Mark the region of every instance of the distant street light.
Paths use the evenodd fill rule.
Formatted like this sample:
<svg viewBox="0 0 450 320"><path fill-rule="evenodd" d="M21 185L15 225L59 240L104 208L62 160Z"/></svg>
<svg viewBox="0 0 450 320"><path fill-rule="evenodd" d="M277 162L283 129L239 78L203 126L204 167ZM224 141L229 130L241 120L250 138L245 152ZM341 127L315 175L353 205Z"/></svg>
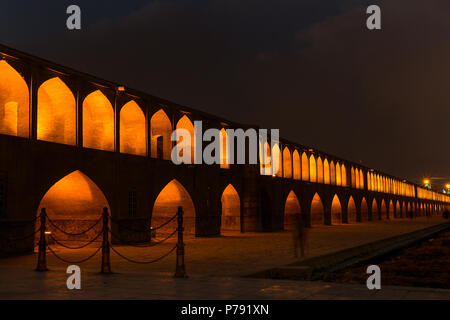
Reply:
<svg viewBox="0 0 450 320"><path fill-rule="evenodd" d="M429 179L424 179L423 182L424 187L430 189L431 189L431 184Z"/></svg>

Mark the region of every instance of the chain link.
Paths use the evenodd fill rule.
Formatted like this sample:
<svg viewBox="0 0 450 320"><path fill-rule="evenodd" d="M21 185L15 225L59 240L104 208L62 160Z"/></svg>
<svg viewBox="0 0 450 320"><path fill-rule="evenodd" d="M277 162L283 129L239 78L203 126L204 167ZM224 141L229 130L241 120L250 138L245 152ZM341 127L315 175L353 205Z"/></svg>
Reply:
<svg viewBox="0 0 450 320"><path fill-rule="evenodd" d="M87 261L94 257L102 248L103 247L99 247L93 254L86 258L82 260L78 261L69 261L61 257L55 253L53 249L49 246L48 247L48 248L53 255L60 260L66 263L73 264L79 264Z"/></svg>
<svg viewBox="0 0 450 320"><path fill-rule="evenodd" d="M72 249L76 250L77 249L81 249L86 247L92 243L97 239L99 238L99 237L103 232L103 230L99 232L93 239L89 241L85 244L78 247L71 247L63 244L53 237L54 236L50 234L51 239L53 239L53 241L59 245L68 249Z"/></svg>
<svg viewBox="0 0 450 320"><path fill-rule="evenodd" d="M150 261L138 261L128 258L124 256L120 253L113 247L111 246L112 251L114 251L117 255L126 260L129 262L137 264L151 264L159 261L163 259L172 253L177 247L176 244L169 252L158 258Z"/></svg>
<svg viewBox="0 0 450 320"><path fill-rule="evenodd" d="M126 241L122 240L119 236L115 235L114 233L110 231L111 234L113 238L114 238L123 244L124 244L135 247L142 248L155 246L164 242L171 238L178 230L173 231L170 235L163 239L149 244L144 244L138 245L140 244L134 244L131 242Z"/></svg>
<svg viewBox="0 0 450 320"><path fill-rule="evenodd" d="M92 229L101 221L103 217L101 217L90 227L86 230L82 232L78 233L70 233L63 230L55 224L52 220L48 218L48 216L47 215L47 219L53 227L63 233L69 236L79 236L84 234L88 232Z"/></svg>

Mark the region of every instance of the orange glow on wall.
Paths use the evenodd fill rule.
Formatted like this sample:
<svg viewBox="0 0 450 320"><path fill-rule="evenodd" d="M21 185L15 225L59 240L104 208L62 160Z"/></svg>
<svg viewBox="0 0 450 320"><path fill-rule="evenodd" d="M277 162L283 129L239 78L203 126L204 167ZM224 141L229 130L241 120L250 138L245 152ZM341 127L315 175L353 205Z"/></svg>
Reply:
<svg viewBox="0 0 450 320"><path fill-rule="evenodd" d="M282 157L280 149L278 144L274 144L273 148L272 149L272 165L273 163L272 169L272 173L273 173L278 177L282 177L283 170L282 163ZM278 169L275 173L276 168L278 168Z"/></svg>
<svg viewBox="0 0 450 320"><path fill-rule="evenodd" d="M284 230L294 230L296 225L295 223L300 217L301 213L301 209L300 204L298 198L295 193L291 190L287 197L285 204L284 211Z"/></svg>
<svg viewBox="0 0 450 320"><path fill-rule="evenodd" d="M183 206L184 216L184 223L185 233L190 234L195 234L195 216L196 216L194 204L188 192L178 181L174 179L165 186L159 194L154 204L152 212L151 225L152 227L156 227L165 222L176 214L179 206ZM175 221L173 221L159 230L160 233L171 233L177 226L176 218Z"/></svg>
<svg viewBox="0 0 450 320"><path fill-rule="evenodd" d="M152 116L150 123L151 129L151 158L161 158L165 160L171 160L172 141L171 143L172 126L171 122L166 114L162 108ZM158 141L161 143L158 146Z"/></svg>
<svg viewBox="0 0 450 320"><path fill-rule="evenodd" d="M381 219L386 220L387 218L387 207L385 202L383 198L381 205L380 209L381 209L380 211L381 215Z"/></svg>
<svg viewBox="0 0 450 320"><path fill-rule="evenodd" d="M176 129L184 129L186 130L190 133L191 137L191 141L185 142L182 141L182 137L181 137L177 140L177 144L182 144L186 143L186 146L190 146L191 150L191 163L194 163L195 155L195 140L194 127L192 122L185 114L178 122L176 126ZM180 151L180 156L182 156L182 151Z"/></svg>
<svg viewBox="0 0 450 320"><path fill-rule="evenodd" d="M396 201L396 216L397 218L401 218L402 217L402 213L399 201Z"/></svg>
<svg viewBox="0 0 450 320"><path fill-rule="evenodd" d="M323 178L324 184L330 184L330 171L329 164L327 159L324 160L323 169L324 174Z"/></svg>
<svg viewBox="0 0 450 320"><path fill-rule="evenodd" d="M241 214L240 203L240 198L237 192L233 186L230 183L225 189L222 195L221 200L222 207L221 224L221 231L241 231L241 222L240 218Z"/></svg>
<svg viewBox="0 0 450 320"><path fill-rule="evenodd" d="M271 152L270 147L268 142L266 141L262 147L260 143L260 171L262 175L271 175L271 161L272 163L271 156Z"/></svg>
<svg viewBox="0 0 450 320"><path fill-rule="evenodd" d="M285 147L283 153L283 177L288 178L292 178L292 163L290 151L288 147Z"/></svg>
<svg viewBox="0 0 450 320"><path fill-rule="evenodd" d="M302 180L305 181L309 181L309 161L307 156L306 153L303 153L301 159L301 168Z"/></svg>
<svg viewBox="0 0 450 320"><path fill-rule="evenodd" d="M359 172L359 176L360 180L359 187L362 189L364 189L364 175L362 170L360 168Z"/></svg>
<svg viewBox="0 0 450 320"><path fill-rule="evenodd" d="M311 204L311 211L310 209L311 215L311 224L312 226L323 225L324 223L324 209L322 201L318 193L316 193L313 198Z"/></svg>
<svg viewBox="0 0 450 320"><path fill-rule="evenodd" d="M344 164L342 164L341 167L341 174L342 186L348 186L347 181L347 175L346 168Z"/></svg>
<svg viewBox="0 0 450 320"><path fill-rule="evenodd" d="M229 169L230 165L229 164L229 155L230 153L228 149L227 140L227 135L226 131L223 127L220 132L220 147L221 159L220 168L225 169Z"/></svg>
<svg viewBox="0 0 450 320"><path fill-rule="evenodd" d="M300 180L301 178L301 166L299 153L296 149L293 154L293 178L297 180Z"/></svg>
<svg viewBox="0 0 450 320"><path fill-rule="evenodd" d="M357 211L355 202L352 196L351 195L349 199L347 211L348 223L356 223L357 221Z"/></svg>
<svg viewBox="0 0 450 320"><path fill-rule="evenodd" d="M361 222L369 221L368 220L368 207L367 202L365 198L362 198L361 205Z"/></svg>
<svg viewBox="0 0 450 320"><path fill-rule="evenodd" d="M392 200L389 201L388 212L387 210L389 218L392 219L396 218L396 213L394 211L394 205L392 201Z"/></svg>
<svg viewBox="0 0 450 320"><path fill-rule="evenodd" d="M120 152L125 153L144 156L147 154L146 141L146 125L145 116L143 112L136 102L132 100L123 106L120 112Z"/></svg>
<svg viewBox="0 0 450 320"><path fill-rule="evenodd" d="M29 98L28 87L25 81L20 74L5 61L1 59L0 64L0 134L24 137L28 137L29 133Z"/></svg>
<svg viewBox="0 0 450 320"><path fill-rule="evenodd" d="M378 203L377 205L376 199L373 199L372 203L372 207L371 211L372 215L372 221L379 220Z"/></svg>
<svg viewBox="0 0 450 320"><path fill-rule="evenodd" d="M331 211L331 223L334 225L338 224L342 224L342 209L340 201L337 195L336 194L333 198L332 202Z"/></svg>
<svg viewBox="0 0 450 320"><path fill-rule="evenodd" d="M311 155L309 159L309 173L310 181L313 182L317 182L317 172L316 161L314 157L314 155Z"/></svg>
<svg viewBox="0 0 450 320"><path fill-rule="evenodd" d="M323 183L324 181L324 171L322 159L319 157L318 156L317 163L317 182L319 183Z"/></svg>
<svg viewBox="0 0 450 320"><path fill-rule="evenodd" d="M74 96L71 91L67 86L60 78L56 77L46 81L42 84L38 90L37 123L37 138L41 140L70 145L76 145L76 104Z"/></svg>
<svg viewBox="0 0 450 320"><path fill-rule="evenodd" d="M341 168L339 163L336 163L336 184L337 186L341 186L342 184Z"/></svg>
<svg viewBox="0 0 450 320"><path fill-rule="evenodd" d="M88 148L109 151L115 151L114 144L115 139L114 110L112 104L100 90L96 90L86 97L83 103L83 147Z"/></svg>
<svg viewBox="0 0 450 320"><path fill-rule="evenodd" d="M351 170L351 186L352 188L356 188L356 178L355 171L352 165Z"/></svg>
<svg viewBox="0 0 450 320"><path fill-rule="evenodd" d="M335 185L336 185L336 169L335 165L333 161L331 161L330 164L330 184Z"/></svg>

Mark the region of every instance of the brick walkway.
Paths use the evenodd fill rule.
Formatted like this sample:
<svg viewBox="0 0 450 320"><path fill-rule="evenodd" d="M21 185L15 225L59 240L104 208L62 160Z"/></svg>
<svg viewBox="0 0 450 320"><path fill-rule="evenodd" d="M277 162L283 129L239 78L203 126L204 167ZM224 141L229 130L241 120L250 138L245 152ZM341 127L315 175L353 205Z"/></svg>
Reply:
<svg viewBox="0 0 450 320"><path fill-rule="evenodd" d="M356 285L241 278L238 277L293 262L292 235L286 231L276 233L264 233L228 234L224 237L187 239L186 244L186 267L191 279L175 279L171 277L175 267L175 252L161 262L150 265L138 265L128 263L112 253L111 258L112 269L116 274L105 276L98 274L100 266L100 255L80 265L83 273L83 291L77 293L69 292L65 286L67 264L61 262L52 256L48 256L48 266L53 271L43 274L32 271L36 264L36 255L29 255L4 259L0 259L0 298L11 298L15 297L28 298L160 298L164 299L177 298L217 298L221 299L240 298L300 299L305 298L350 298L355 297L380 298L381 294L372 292L363 287ZM400 220L371 222L359 224L317 227L310 230L308 257L324 254L427 227L444 221L440 218L436 217L431 219L421 218L412 221L404 219ZM447 291L412 288L385 288L382 290L387 296L400 298L409 297L449 298ZM149 260L161 255L173 246L174 241L156 247L148 248L116 247L121 253L137 260ZM93 247L74 251L63 249L56 251L62 256L70 260L82 259L94 251ZM148 288L158 287L156 291Z"/></svg>

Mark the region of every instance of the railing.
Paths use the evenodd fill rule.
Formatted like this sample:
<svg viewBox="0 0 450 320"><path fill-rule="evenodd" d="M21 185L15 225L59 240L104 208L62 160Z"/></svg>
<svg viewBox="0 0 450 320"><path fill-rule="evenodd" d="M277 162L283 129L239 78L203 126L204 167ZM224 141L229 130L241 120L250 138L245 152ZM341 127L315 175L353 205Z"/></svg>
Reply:
<svg viewBox="0 0 450 320"><path fill-rule="evenodd" d="M177 218L177 228L166 237L161 240L147 244L135 244L121 239L121 237L114 233L109 226L110 222L118 224L118 221L110 217L108 209L104 207L102 215L92 226L81 232L75 233L71 233L64 230L48 217L45 207L42 209L40 214L33 222L39 219L40 223L40 228L27 238L33 236L37 233L40 232L38 247L38 258L36 271L47 271L47 249L58 259L66 263L73 264L79 264L88 261L98 254L101 250L102 254L101 265L101 273L112 273L111 266L110 252L111 250L121 258L129 262L137 264L151 264L162 260L171 254L176 248L176 266L175 277L183 278L187 277L185 269L184 259L183 224L183 211L180 205L176 214L165 222L152 230L157 230L162 228ZM115 239L118 243L141 248L149 247L153 247L163 243L173 237L176 233L178 236L177 243L168 252L157 258L147 261L137 261L126 256L115 248L110 241L110 236ZM47 241L47 234L54 243L67 249L76 250L84 248L91 244L102 236L102 245L95 250L90 256L78 261L70 261L57 254ZM59 231L68 236L73 237L84 235L98 225L102 220L102 229L92 239L81 241L86 243L79 246L69 246L56 239L51 233L47 231L47 222L54 228ZM151 232L149 231L135 230L127 227L124 228L134 232Z"/></svg>

